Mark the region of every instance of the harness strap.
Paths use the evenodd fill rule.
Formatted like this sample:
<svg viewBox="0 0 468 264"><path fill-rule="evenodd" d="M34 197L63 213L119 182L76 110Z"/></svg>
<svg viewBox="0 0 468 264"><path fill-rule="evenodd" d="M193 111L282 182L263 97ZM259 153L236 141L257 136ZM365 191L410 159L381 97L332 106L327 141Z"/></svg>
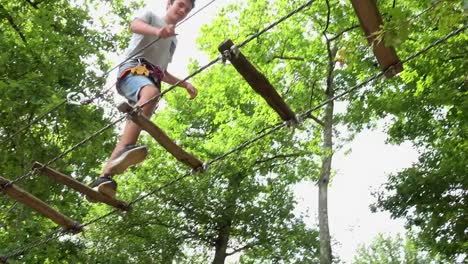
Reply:
<svg viewBox="0 0 468 264"><path fill-rule="evenodd" d="M154 78L155 80L159 82L163 79L164 75L164 73L160 67L152 65L152 64L147 62L142 59L138 58L138 62L139 64L137 66L126 69L122 72L118 78L118 80L122 79L130 73L137 75L140 75Z"/></svg>

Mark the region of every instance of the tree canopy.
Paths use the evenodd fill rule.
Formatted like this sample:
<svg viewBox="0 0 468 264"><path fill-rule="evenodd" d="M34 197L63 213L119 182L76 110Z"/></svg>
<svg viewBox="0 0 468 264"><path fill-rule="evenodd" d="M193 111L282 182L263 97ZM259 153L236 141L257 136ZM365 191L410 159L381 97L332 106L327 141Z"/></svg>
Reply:
<svg viewBox="0 0 468 264"><path fill-rule="evenodd" d="M265 75L295 112L299 114L321 104L312 116L299 125L281 129L211 165L206 173L187 176L170 185L164 185L187 173L187 168L167 153L146 134L140 141L150 147L150 155L144 163L116 178L119 183L119 198L128 201L139 199L131 212L96 221L80 236L66 236L50 241L47 247L34 247L18 258L17 262L38 263L98 262L115 263L224 263L229 256L238 256L241 263L328 263L340 261L333 255L328 228L327 189L333 178L333 154L347 142L340 130L344 126L352 134L384 121L389 143L411 141L420 152L420 159L412 167L390 176L383 192L378 193L375 208L390 211L393 217L403 217L422 250L432 251L451 261L467 251L466 234L466 162L467 144L466 35L464 31L405 64L403 72L396 78L375 81L346 97L335 100L333 96L380 72L375 58L361 31L350 2L317 0L307 9L283 22L242 48L241 52ZM0 149L0 175L12 180L28 172L33 161L48 162L113 120L113 111L94 105L78 107L62 103L68 92L85 90L92 95L103 90L105 78L99 76L111 68L105 56L110 51L122 51L129 39L128 23L139 3L119 1L0 1L0 60L4 66L0 70L0 137L6 147ZM279 117L230 65L213 65L191 80L201 91L196 101L187 101L186 94L176 89L165 96L166 106L158 109L152 120L187 151L206 161L215 159L282 122ZM466 27L466 1L402 1L378 1L386 25L381 30L382 41L394 47L403 60L457 28ZM301 5L303 1L278 0L238 1L223 9L214 20L202 28L196 45L211 58L218 56L217 45L229 37L236 45ZM0 254L7 254L47 234L55 225L8 198L0 201ZM37 175L19 183L24 188L80 222L92 221L109 213L108 206L90 204L76 194ZM94 178L115 144L115 131L107 131L98 137L53 163L53 167L85 183ZM319 226L306 226L304 216L293 213L297 204L292 189L300 181L315 181L319 186ZM403 245L397 241L380 238L376 242L384 257L388 250ZM19 130L56 105L62 105L23 132ZM194 59L189 68L193 72L202 65ZM110 25L126 26L124 31L116 32ZM337 112L335 101L342 103L346 108ZM100 18L92 17L96 10L103 10Z"/></svg>
<svg viewBox="0 0 468 264"><path fill-rule="evenodd" d="M391 237L380 234L368 245L361 245L358 250L356 255L354 258L353 263L358 264L378 263L387 264L391 264L406 263L410 264L425 263L437 264L438 263L446 263L445 261L440 259L437 255L431 255L428 251L421 250L420 245L409 236L404 238L399 235Z"/></svg>

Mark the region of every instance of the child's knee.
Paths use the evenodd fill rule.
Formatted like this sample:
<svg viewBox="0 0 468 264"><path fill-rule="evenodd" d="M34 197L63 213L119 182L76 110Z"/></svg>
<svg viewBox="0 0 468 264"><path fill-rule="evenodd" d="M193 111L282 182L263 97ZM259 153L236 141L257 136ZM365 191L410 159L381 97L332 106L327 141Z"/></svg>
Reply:
<svg viewBox="0 0 468 264"><path fill-rule="evenodd" d="M159 91L155 86L149 85L147 85L142 88L139 93L139 99L142 100L148 100L157 96L161 93Z"/></svg>

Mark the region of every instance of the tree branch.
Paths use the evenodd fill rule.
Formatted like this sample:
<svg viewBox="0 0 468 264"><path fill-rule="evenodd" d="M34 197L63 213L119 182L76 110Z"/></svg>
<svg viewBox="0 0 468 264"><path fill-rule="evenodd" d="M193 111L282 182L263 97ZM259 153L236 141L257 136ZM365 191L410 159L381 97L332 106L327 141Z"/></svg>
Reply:
<svg viewBox="0 0 468 264"><path fill-rule="evenodd" d="M414 20L418 18L424 14L432 10L433 9L435 9L435 7L445 1L448 1L446 0L436 0L432 5L427 8L423 10L419 13L409 18L408 22Z"/></svg>
<svg viewBox="0 0 468 264"><path fill-rule="evenodd" d="M301 57L288 56L284 56L274 55L270 61L271 61L275 59L290 60L303 61L306 59Z"/></svg>
<svg viewBox="0 0 468 264"><path fill-rule="evenodd" d="M309 104L309 108L312 108L312 103L314 95L314 91L316 87L317 80L315 79L313 82L311 89Z"/></svg>
<svg viewBox="0 0 468 264"><path fill-rule="evenodd" d="M226 256L230 256L247 249L249 249L255 246L258 243L252 243L248 244L240 248L236 249L229 253L226 253Z"/></svg>
<svg viewBox="0 0 468 264"><path fill-rule="evenodd" d="M282 159L280 158L286 159L284 158L298 157L307 155L311 155L314 153L308 152L304 152L302 153L298 153L286 154L282 154L274 156L262 160L258 160L253 164L259 164L271 161L277 159Z"/></svg>
<svg viewBox="0 0 468 264"><path fill-rule="evenodd" d="M334 59L336 55L337 49L336 47L332 47L331 45L331 41L327 36L325 32L323 32L324 37L326 38L326 42L328 57L328 64L327 81L326 94L328 95L333 94L333 72L335 67L335 63ZM328 4L328 0L327 0L327 4Z"/></svg>
<svg viewBox="0 0 468 264"><path fill-rule="evenodd" d="M329 41L333 41L337 39L343 35L344 33L348 32L357 28L359 28L359 25L354 25L344 30L337 34L333 37L329 39Z"/></svg>
<svg viewBox="0 0 468 264"><path fill-rule="evenodd" d="M179 201L175 198L169 195L170 196L163 194L165 193L160 193L159 198L164 200L166 202L170 203L170 204L179 208L184 212L189 215L191 215L197 217L206 217L206 215L201 212L198 212L195 208L187 206L187 204L183 204L185 203Z"/></svg>
<svg viewBox="0 0 468 264"><path fill-rule="evenodd" d="M315 116L311 114L307 117L311 117L310 118L321 126L323 127L325 125L324 122L317 117L315 117Z"/></svg>
<svg viewBox="0 0 468 264"><path fill-rule="evenodd" d="M188 229L183 227L166 223L157 217L152 217L152 219L143 220L143 222L133 222L132 225L126 225L127 229L129 227L142 226L155 225L164 227L168 229L171 229L176 230L180 232L186 232L184 233L191 235L189 236L185 236L192 238L201 240L214 247L214 243L209 236L205 236L193 230L190 230L190 228L188 225Z"/></svg>
<svg viewBox="0 0 468 264"><path fill-rule="evenodd" d="M24 35L21 31L18 25L16 25L13 18L4 7L4 6L0 4L0 10L4 13L5 17L8 21L9 23L12 27L18 34L24 43L27 44L27 41Z"/></svg>
<svg viewBox="0 0 468 264"><path fill-rule="evenodd" d="M449 62L453 60L459 59L463 59L467 56L460 55L462 56L454 56L447 58L449 59L444 60L444 62Z"/></svg>
<svg viewBox="0 0 468 264"><path fill-rule="evenodd" d="M326 31L328 30L330 22L331 9L330 7L329 0L326 0L327 8L327 18L326 25L322 33L324 35L326 35Z"/></svg>
<svg viewBox="0 0 468 264"><path fill-rule="evenodd" d="M29 4L35 9L39 9L38 6L38 4L42 3L40 2L36 3L29 0L24 0Z"/></svg>

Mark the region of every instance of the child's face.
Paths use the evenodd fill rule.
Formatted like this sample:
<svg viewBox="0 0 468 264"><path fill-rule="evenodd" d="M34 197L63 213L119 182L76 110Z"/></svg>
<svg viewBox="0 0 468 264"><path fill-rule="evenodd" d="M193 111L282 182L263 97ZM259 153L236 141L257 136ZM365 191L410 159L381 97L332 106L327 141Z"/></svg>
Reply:
<svg viewBox="0 0 468 264"><path fill-rule="evenodd" d="M171 22L175 24L175 23L179 22L186 17L191 10L192 8L192 1L190 0L175 0L171 5L171 0L168 0L168 7L166 15L170 20Z"/></svg>

